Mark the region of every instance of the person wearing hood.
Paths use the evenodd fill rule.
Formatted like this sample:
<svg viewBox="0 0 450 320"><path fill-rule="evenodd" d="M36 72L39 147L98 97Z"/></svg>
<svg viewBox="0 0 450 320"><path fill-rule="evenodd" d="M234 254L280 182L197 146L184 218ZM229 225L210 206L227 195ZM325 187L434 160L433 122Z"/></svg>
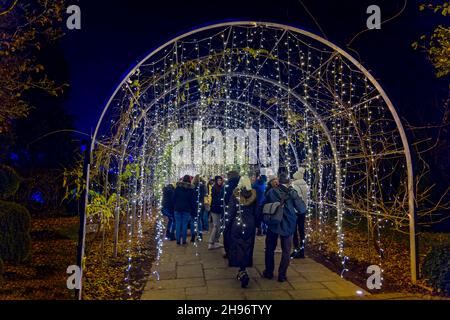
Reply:
<svg viewBox="0 0 450 320"><path fill-rule="evenodd" d="M291 258L298 259L304 258L305 244L305 221L306 207L304 212L299 211L297 215L297 222L293 238L294 251L291 255ZM309 188L304 178L305 170L303 167L299 167L297 171L293 176L292 188L296 191L299 196L303 201L306 205L307 201L309 192Z"/></svg>
<svg viewBox="0 0 450 320"><path fill-rule="evenodd" d="M263 272L263 277L269 279L273 279L274 265L274 254L279 237L280 238L282 253L281 259L278 271L278 281L283 282L287 280L286 274L290 261L290 257L292 242L292 237L295 231L298 211L304 211L306 207L303 201L298 195L296 191L290 186L290 180L286 174L281 174L279 178L279 186L271 188L266 195L265 204L278 202L283 203L283 213L281 221L275 222L268 225L268 229L266 237L265 258L265 269Z"/></svg>
<svg viewBox="0 0 450 320"><path fill-rule="evenodd" d="M217 249L223 247L223 245L219 243L220 233L220 222L222 214L223 209L222 204L222 195L221 197L223 186L223 178L220 176L216 176L214 179L214 184L211 189L211 199L210 210L212 221L213 226L210 235L208 248L209 250L213 249Z"/></svg>
<svg viewBox="0 0 450 320"><path fill-rule="evenodd" d="M260 175L252 185L252 188L256 191L257 201L257 209L256 222L257 234L258 236L262 236L266 231L265 225L262 220L262 208L264 203L265 197L265 193L267 185L266 186L267 180L267 176L263 175Z"/></svg>
<svg viewBox="0 0 450 320"><path fill-rule="evenodd" d="M222 190L223 208L223 222L225 227L223 231L223 242L225 253L223 258L227 258L228 254L229 238L229 228L226 227L228 220L229 203L234 191L238 184L240 179L240 174L236 171L230 171L227 175L227 182L225 186Z"/></svg>
<svg viewBox="0 0 450 320"><path fill-rule="evenodd" d="M174 213L173 196L175 188L172 184L168 184L163 188L162 205L162 214L168 218L168 221L166 229L166 234L165 238L171 241L175 240L175 230Z"/></svg>
<svg viewBox="0 0 450 320"><path fill-rule="evenodd" d="M252 188L250 180L247 176L241 176L238 183L231 196L229 204L228 221L225 227L229 232L228 256L229 266L239 268L237 279L241 281L241 286L244 288L248 286L249 281L249 277L245 268L253 266L253 253L255 241L256 225L257 192Z"/></svg>
<svg viewBox="0 0 450 320"><path fill-rule="evenodd" d="M182 179L182 181L178 182L174 191L173 200L176 231L175 233L176 235L177 245L186 244L187 233L187 229L190 218L196 211L196 207L195 194L194 186L190 182L191 180L189 175L185 175Z"/></svg>

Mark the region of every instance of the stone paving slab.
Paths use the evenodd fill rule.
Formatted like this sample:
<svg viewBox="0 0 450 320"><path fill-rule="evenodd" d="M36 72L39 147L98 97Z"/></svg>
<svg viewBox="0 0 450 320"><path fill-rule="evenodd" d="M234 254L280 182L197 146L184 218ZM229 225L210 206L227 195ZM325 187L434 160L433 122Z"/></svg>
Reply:
<svg viewBox="0 0 450 320"><path fill-rule="evenodd" d="M333 298L337 297L338 296L331 291L327 289L323 288L315 288L317 289L289 290L288 293L296 300L312 300L316 299Z"/></svg>
<svg viewBox="0 0 450 320"><path fill-rule="evenodd" d="M203 269L201 263L196 263L198 264L179 265L177 268L176 277L177 279L194 278L204 278Z"/></svg>
<svg viewBox="0 0 450 320"><path fill-rule="evenodd" d="M160 290L161 289L175 289L193 287L205 286L206 284L205 280L202 278L194 278L190 279L179 279L159 280L159 281L152 279L148 282L144 290L144 291L148 291L154 289Z"/></svg>
<svg viewBox="0 0 450 320"><path fill-rule="evenodd" d="M236 280L237 268L228 267L228 262L223 257L223 249L208 250L206 242L199 242L195 245L190 243L178 247L174 241L165 241L161 258L158 264L154 264L151 271L156 271L161 279L157 281L153 275L149 280L140 299L152 299L225 300L273 300L280 299L284 300L297 299L367 299L370 295L364 291L365 297L356 296L356 290L362 290L355 285L345 280L322 265L309 258L292 260L287 273L288 281L281 283L276 281L279 262L281 257L280 253L275 254L275 270L274 279L270 280L261 277L264 267L264 237L257 237L255 243L254 266L248 269L250 280L249 287L243 290L240 286L240 282Z"/></svg>
<svg viewBox="0 0 450 320"><path fill-rule="evenodd" d="M245 291L244 293L246 300L292 300L292 298L287 291L283 290L272 290L268 291Z"/></svg>
<svg viewBox="0 0 450 320"><path fill-rule="evenodd" d="M299 290L317 289L326 288L322 283L314 281L305 281L302 279L289 279L289 282L294 289Z"/></svg>
<svg viewBox="0 0 450 320"><path fill-rule="evenodd" d="M178 289L174 289L156 290L155 291L149 290L144 291L144 292L141 297L141 300L185 300L186 298L185 288L179 288Z"/></svg>

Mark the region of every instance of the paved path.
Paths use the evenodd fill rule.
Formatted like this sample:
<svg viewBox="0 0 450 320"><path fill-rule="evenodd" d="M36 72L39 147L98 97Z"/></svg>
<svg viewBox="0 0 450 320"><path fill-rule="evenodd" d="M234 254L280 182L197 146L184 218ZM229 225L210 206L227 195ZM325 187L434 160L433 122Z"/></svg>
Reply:
<svg viewBox="0 0 450 320"><path fill-rule="evenodd" d="M264 237L257 237L254 253L254 267L247 270L251 279L248 288L242 289L236 278L237 268L231 268L227 266L227 260L222 257L223 250L207 250L207 243L203 242L199 243L197 249L190 243L186 246L176 246L175 241L165 241L159 266L154 266L153 270L159 271L160 278L158 282L154 276L150 278L140 299L151 300L178 299L183 300L209 299L218 300L231 299L240 300L245 299L252 300L275 299L361 299L356 293L357 290L362 290L365 298L369 298L369 294L355 285L343 279L322 265L309 258L292 260L287 275L289 281L282 283L276 282L276 270L274 280L268 280L261 277L264 266ZM276 253L276 269L280 259L280 253Z"/></svg>

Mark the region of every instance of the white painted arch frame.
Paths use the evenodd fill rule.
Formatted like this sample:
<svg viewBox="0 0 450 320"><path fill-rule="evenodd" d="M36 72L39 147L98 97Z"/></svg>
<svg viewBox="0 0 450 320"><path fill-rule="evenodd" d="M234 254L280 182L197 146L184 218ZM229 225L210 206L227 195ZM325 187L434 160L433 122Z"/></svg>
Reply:
<svg viewBox="0 0 450 320"><path fill-rule="evenodd" d="M92 157L99 129L102 123L103 119L111 104L115 96L126 81L143 63L166 47L184 38L197 33L217 28L235 26L271 27L283 30L287 30L301 34L322 43L340 54L347 59L365 75L378 91L385 102L395 122L400 135L406 160L407 172L408 211L409 221L411 282L416 283L418 276L418 267L417 260L418 254L416 246L416 220L415 203L414 178L411 155L408 140L402 124L398 115L391 101L379 83L368 71L365 67L344 50L327 40L317 35L293 26L270 22L242 21L232 21L208 25L188 32L172 39L154 50L138 63L126 76L114 91L102 112L91 140L90 155ZM86 182L86 190L89 190L89 165L88 163ZM87 192L85 201L87 205ZM83 236L83 248L84 246L84 234ZM84 248L82 253L84 256Z"/></svg>

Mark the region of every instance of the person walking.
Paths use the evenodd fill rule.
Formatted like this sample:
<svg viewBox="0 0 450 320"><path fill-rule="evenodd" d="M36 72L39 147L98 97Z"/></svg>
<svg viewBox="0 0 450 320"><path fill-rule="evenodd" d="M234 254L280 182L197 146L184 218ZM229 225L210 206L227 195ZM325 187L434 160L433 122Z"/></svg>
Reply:
<svg viewBox="0 0 450 320"><path fill-rule="evenodd" d="M291 258L297 259L301 259L305 257L304 253L305 251L305 222L306 206L304 212L297 212L297 222L294 234L293 239L294 250L291 255ZM300 166L296 173L294 173L293 178L292 187L303 201L306 205L308 197L309 188L304 178L305 169Z"/></svg>
<svg viewBox="0 0 450 320"><path fill-rule="evenodd" d="M220 176L216 176L214 179L214 184L211 190L211 206L210 211L212 219L212 223L213 225L210 236L209 241L208 249L215 249L223 247L219 242L220 234L220 222L223 210L222 205L221 195L223 186L223 178Z"/></svg>
<svg viewBox="0 0 450 320"><path fill-rule="evenodd" d="M206 194L204 199L205 209L203 213L203 219L202 223L203 229L203 233L205 233L209 232L209 223L211 207L211 196L212 188L214 184L214 179L209 179L209 180L206 186Z"/></svg>
<svg viewBox="0 0 450 320"><path fill-rule="evenodd" d="M260 175L252 185L252 188L256 191L257 203L256 226L257 230L257 234L258 236L262 236L266 231L266 227L262 220L262 208L264 203L267 179L268 178L264 175Z"/></svg>
<svg viewBox="0 0 450 320"><path fill-rule="evenodd" d="M198 234L199 241L202 241L203 217L203 212L205 209L204 203L204 199L206 194L206 187L200 175L196 175L193 180L193 184L195 192L195 209L191 216L191 242L195 242L195 239Z"/></svg>
<svg viewBox="0 0 450 320"><path fill-rule="evenodd" d="M240 176L237 171L231 171L227 173L227 182L222 191L221 197L223 200L223 213L224 213L223 217L224 221L223 240L224 250L225 251L224 258L228 258L229 240L229 235L230 229L226 227L228 221L229 203L232 195L239 182Z"/></svg>
<svg viewBox="0 0 450 320"><path fill-rule="evenodd" d="M269 279L273 279L274 265L274 254L278 239L280 238L282 252L281 259L278 271L278 281L283 282L287 280L286 274L290 261L290 255L292 243L292 237L294 233L296 225L297 211L301 211L305 210L305 205L296 192L290 185L290 180L286 174L281 174L279 178L280 185L269 190L266 196L265 204L269 203L280 202L283 207L283 215L281 221L269 224L266 237L265 260L265 269L262 276Z"/></svg>
<svg viewBox="0 0 450 320"><path fill-rule="evenodd" d="M168 219L165 238L171 241L175 240L175 226L173 196L175 188L172 184L168 184L163 188L162 205L162 212L163 216L167 217Z"/></svg>
<svg viewBox="0 0 450 320"><path fill-rule="evenodd" d="M228 255L229 267L239 267L237 278L241 283L241 288L247 288L249 281L249 277L246 268L253 266L253 252L255 243L256 223L257 195L256 191L252 188L250 179L246 176L241 176L237 186L233 192L229 204L228 221L225 228L229 230L229 240Z"/></svg>
<svg viewBox="0 0 450 320"><path fill-rule="evenodd" d="M186 244L187 232L188 223L191 216L195 210L195 193L194 188L190 181L191 180L189 175L185 175L182 179L182 181L178 182L174 191L173 199L174 207L174 211L176 230L176 237L177 245L183 244L184 245Z"/></svg>

